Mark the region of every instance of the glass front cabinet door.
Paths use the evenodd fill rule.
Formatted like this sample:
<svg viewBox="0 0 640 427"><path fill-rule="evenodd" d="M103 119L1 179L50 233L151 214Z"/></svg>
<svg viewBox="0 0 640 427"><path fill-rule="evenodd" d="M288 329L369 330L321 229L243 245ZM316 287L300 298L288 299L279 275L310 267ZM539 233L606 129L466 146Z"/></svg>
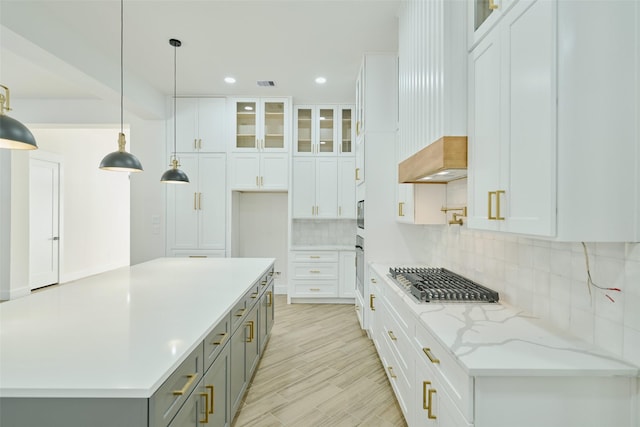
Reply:
<svg viewBox="0 0 640 427"><path fill-rule="evenodd" d="M354 147L355 139L355 129L353 125L353 112L354 108L351 106L341 106L339 109L339 154L344 155L355 155Z"/></svg>
<svg viewBox="0 0 640 427"><path fill-rule="evenodd" d="M287 136L289 103L287 99L272 99L235 99L234 127L234 151L264 151L283 152L288 150Z"/></svg>

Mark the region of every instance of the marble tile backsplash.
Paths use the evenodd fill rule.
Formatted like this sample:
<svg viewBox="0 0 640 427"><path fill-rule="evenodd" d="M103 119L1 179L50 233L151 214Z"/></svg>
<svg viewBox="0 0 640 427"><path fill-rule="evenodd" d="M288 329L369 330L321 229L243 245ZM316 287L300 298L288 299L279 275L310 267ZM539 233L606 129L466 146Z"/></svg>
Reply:
<svg viewBox="0 0 640 427"><path fill-rule="evenodd" d="M504 301L522 308L587 341L606 349L630 362L640 366L640 243L586 243L592 280L599 286L607 288L620 288L622 292L601 290L587 285L587 263L582 243L559 243L499 233L470 230L463 226L424 226L420 237L424 243L424 258L427 265L442 266L498 291Z"/></svg>
<svg viewBox="0 0 640 427"><path fill-rule="evenodd" d="M329 220L301 219L292 219L291 238L292 246L325 246L329 245L344 246L355 246L356 227L356 219Z"/></svg>

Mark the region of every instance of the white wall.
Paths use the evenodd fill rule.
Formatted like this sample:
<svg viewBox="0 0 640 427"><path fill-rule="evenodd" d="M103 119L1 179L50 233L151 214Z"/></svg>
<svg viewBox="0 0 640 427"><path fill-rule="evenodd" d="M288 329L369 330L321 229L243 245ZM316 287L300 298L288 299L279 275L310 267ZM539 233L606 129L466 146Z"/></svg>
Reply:
<svg viewBox="0 0 640 427"><path fill-rule="evenodd" d="M276 275L275 282L276 293L286 293L287 285L288 245L288 207L287 203L288 197L287 193L234 193L234 197L237 201L233 222L237 224L238 236L237 257L276 257L275 272L281 272L280 276Z"/></svg>
<svg viewBox="0 0 640 427"><path fill-rule="evenodd" d="M65 282L127 265L129 265L129 174L103 171L98 168L100 161L106 154L117 150L118 128L35 128L31 128L41 150L58 154L64 158L63 171L61 178L61 232L60 241L61 251L60 282Z"/></svg>

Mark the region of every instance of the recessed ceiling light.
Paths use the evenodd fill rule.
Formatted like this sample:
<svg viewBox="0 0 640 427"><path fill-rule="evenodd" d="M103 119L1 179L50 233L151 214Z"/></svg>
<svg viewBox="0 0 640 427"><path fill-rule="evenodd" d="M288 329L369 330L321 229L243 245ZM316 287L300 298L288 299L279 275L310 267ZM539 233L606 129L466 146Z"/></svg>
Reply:
<svg viewBox="0 0 640 427"><path fill-rule="evenodd" d="M319 84L323 84L327 82L326 78L322 77L317 77L315 80L316 83Z"/></svg>
<svg viewBox="0 0 640 427"><path fill-rule="evenodd" d="M224 80L226 83L231 84L235 83L236 81L236 79L232 77L225 77Z"/></svg>

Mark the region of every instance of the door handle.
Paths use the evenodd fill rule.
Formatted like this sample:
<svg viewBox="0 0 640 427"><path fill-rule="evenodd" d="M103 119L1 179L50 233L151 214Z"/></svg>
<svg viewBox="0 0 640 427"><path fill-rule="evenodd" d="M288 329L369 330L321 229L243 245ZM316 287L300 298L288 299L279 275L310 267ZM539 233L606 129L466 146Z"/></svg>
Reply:
<svg viewBox="0 0 640 427"><path fill-rule="evenodd" d="M57 241L59 240L59 237L57 236L52 237L50 240Z"/></svg>

